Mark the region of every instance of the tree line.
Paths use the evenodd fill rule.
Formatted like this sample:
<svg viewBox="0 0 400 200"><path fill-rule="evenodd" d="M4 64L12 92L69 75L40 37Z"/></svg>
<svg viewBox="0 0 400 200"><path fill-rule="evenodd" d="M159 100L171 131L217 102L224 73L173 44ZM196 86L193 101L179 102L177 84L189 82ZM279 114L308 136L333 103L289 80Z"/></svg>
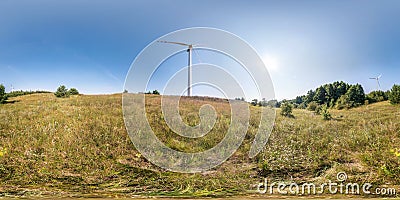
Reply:
<svg viewBox="0 0 400 200"><path fill-rule="evenodd" d="M306 95L298 96L294 99L288 100L285 99L281 101L273 100L266 101L265 99L259 100L254 98L250 103L254 106L260 106L281 107L282 105L287 103L291 105L295 108L313 110L322 109L322 106L325 106L326 108L347 109L367 104L383 101L390 100L391 104L396 104L400 103L400 85L393 85L392 89L387 91L373 91L366 95L363 87L359 84L352 85L344 82L345 81L337 81L332 83L322 85L317 88L313 90L308 91Z"/></svg>
<svg viewBox="0 0 400 200"><path fill-rule="evenodd" d="M40 93L52 93L48 91L39 90L33 91L25 91L21 90L17 91L12 91L8 93L6 93L5 88L3 84L0 84L0 104L1 104L5 103L8 99L9 98L14 97L31 94ZM72 88L68 89L63 85L62 85L58 87L56 92L54 92L54 95L57 97L63 98L68 97L71 95L77 95L80 93L79 92L76 88Z"/></svg>
<svg viewBox="0 0 400 200"><path fill-rule="evenodd" d="M25 95L39 93L50 93L52 92L40 90L32 91L31 90L29 91L17 90L19 91L12 91L8 93L6 93L5 88L3 84L0 84L0 104L3 103L5 103L8 98L20 96Z"/></svg>

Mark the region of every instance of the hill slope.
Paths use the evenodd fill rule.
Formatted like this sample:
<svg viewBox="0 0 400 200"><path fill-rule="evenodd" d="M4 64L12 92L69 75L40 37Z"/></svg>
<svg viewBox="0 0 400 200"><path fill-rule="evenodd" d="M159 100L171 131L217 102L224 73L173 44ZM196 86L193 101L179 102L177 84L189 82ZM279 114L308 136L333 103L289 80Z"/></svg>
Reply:
<svg viewBox="0 0 400 200"><path fill-rule="evenodd" d="M273 180L302 182L311 181L317 184L329 180L336 180L336 173L342 171L347 172L349 181L358 182L368 182L377 186L385 184L394 186L400 184L400 106L392 106L387 101L349 110L331 110L334 120L325 121L319 116L304 110L294 110L295 118L277 117L275 126L265 150L255 158L249 159L247 154L257 129L257 120L261 107L252 107L249 133L239 150L225 163L206 173L184 174L169 172L152 165L135 149L126 132L123 120L121 104L121 95L91 95L75 96L65 99L56 98L51 94L34 94L12 98L16 102L0 105L0 193L5 194L13 194L17 195L33 193L71 195L95 194L100 195L175 195L198 196L220 196L236 194L248 194L248 190L255 190L254 186L265 177ZM199 140L186 139L173 134L162 120L159 96L149 95L147 99L148 119L159 138L172 148L187 152L195 152L207 149L218 143L230 122L230 110L227 102L208 99L182 99L182 119L192 125L198 124L198 110L204 102L213 105L219 114L216 125L210 134Z"/></svg>

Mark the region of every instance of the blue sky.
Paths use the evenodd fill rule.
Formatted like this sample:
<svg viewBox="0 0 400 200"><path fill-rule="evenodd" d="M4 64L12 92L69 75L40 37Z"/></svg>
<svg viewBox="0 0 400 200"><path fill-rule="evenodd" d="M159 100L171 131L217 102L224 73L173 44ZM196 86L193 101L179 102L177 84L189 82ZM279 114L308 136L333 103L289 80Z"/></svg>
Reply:
<svg viewBox="0 0 400 200"><path fill-rule="evenodd" d="M368 78L382 74L381 85L383 90L389 90L394 83L400 84L400 1L392 0L382 1L362 0L334 1L191 1L60 1L25 1L1 0L0 5L0 83L4 84L9 92L11 84L15 89L30 90L40 89L53 91L61 84L71 87L75 87L81 92L87 94L100 94L122 92L125 77L133 60L147 44L169 32L188 27L212 27L222 29L233 33L245 40L256 49L267 65L274 84L277 99L292 98L325 83L341 80L351 83L361 83L367 92L376 89L376 83Z"/></svg>

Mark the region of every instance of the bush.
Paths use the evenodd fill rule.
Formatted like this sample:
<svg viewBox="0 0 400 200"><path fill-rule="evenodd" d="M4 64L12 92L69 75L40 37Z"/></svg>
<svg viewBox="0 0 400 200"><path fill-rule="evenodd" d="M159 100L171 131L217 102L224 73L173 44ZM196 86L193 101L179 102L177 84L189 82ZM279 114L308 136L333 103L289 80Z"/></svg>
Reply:
<svg viewBox="0 0 400 200"><path fill-rule="evenodd" d="M322 116L324 120L331 120L332 118L332 117L329 111L327 106L325 104L323 107L322 105L321 112L320 110Z"/></svg>
<svg viewBox="0 0 400 200"><path fill-rule="evenodd" d="M152 94L160 95L158 94L160 94L158 90L153 90Z"/></svg>
<svg viewBox="0 0 400 200"><path fill-rule="evenodd" d="M6 92L5 94L5 89L4 85L0 84L0 103L4 103L7 99Z"/></svg>
<svg viewBox="0 0 400 200"><path fill-rule="evenodd" d="M372 103L384 101L388 100L388 97L386 93L382 91L373 91L371 92L367 95L366 96L367 101L368 99L368 103Z"/></svg>
<svg viewBox="0 0 400 200"><path fill-rule="evenodd" d="M395 83L392 88L389 95L389 99L392 104L400 104L400 85L396 85Z"/></svg>
<svg viewBox="0 0 400 200"><path fill-rule="evenodd" d="M67 89L64 85L62 85L58 87L56 92L53 94L57 97L62 98L70 97L68 96L70 95L68 90Z"/></svg>
<svg viewBox="0 0 400 200"><path fill-rule="evenodd" d="M316 111L316 109L319 105L317 102L313 101L309 103L307 107L308 110L312 111Z"/></svg>
<svg viewBox="0 0 400 200"><path fill-rule="evenodd" d="M351 108L351 104L352 104L349 99L347 95L343 95L337 100L336 107L336 108L340 110L345 108L347 109Z"/></svg>
<svg viewBox="0 0 400 200"><path fill-rule="evenodd" d="M294 117L292 113L293 107L293 105L287 102L283 103L281 106L281 110L280 114L283 116L288 117Z"/></svg>
<svg viewBox="0 0 400 200"><path fill-rule="evenodd" d="M297 106L299 107L297 108L302 109L306 109L307 107L305 103L306 102L303 102Z"/></svg>
<svg viewBox="0 0 400 200"><path fill-rule="evenodd" d="M251 105L256 106L258 105L258 100L257 99L254 99L251 101Z"/></svg>
<svg viewBox="0 0 400 200"><path fill-rule="evenodd" d="M150 91L144 93L146 94L152 94L159 95L160 94L158 90L153 90L152 92Z"/></svg>
<svg viewBox="0 0 400 200"><path fill-rule="evenodd" d="M70 95L79 95L79 93L77 89L75 88L70 88L68 92Z"/></svg>
<svg viewBox="0 0 400 200"><path fill-rule="evenodd" d="M325 105L318 105L315 110L315 113L319 115L322 113L323 106L327 106Z"/></svg>

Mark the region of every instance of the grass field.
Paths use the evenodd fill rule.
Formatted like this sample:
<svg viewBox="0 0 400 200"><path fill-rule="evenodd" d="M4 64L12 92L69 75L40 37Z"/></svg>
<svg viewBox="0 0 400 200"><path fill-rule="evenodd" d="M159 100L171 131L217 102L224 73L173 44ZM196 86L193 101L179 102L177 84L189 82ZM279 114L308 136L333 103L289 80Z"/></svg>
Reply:
<svg viewBox="0 0 400 200"><path fill-rule="evenodd" d="M227 162L207 172L192 174L175 173L163 170L149 163L134 147L128 136L124 125L120 94L110 95L91 95L73 96L69 98L57 98L52 94L35 94L11 98L12 103L0 105L0 195L96 196L130 196L134 195L155 196L189 196L193 197L247 195L265 177L271 180L300 183L305 182L321 183L331 180L336 180L336 173L343 171L347 173L349 182L368 182L377 187L389 186L400 189L400 106L382 102L348 110L331 110L334 120L326 121L320 116L306 110L294 110L295 118L277 117L274 129L264 151L254 158L248 158L248 152L257 129L260 107L251 107L250 129L241 147ZM213 105L218 113L217 123L208 135L198 140L183 138L173 133L164 122L160 109L160 96L148 95L146 99L147 117L158 137L170 147L185 152L196 152L211 148L222 139L230 122L230 108L226 102L207 99L191 99L183 98L181 103L183 120L192 126L199 122L198 109L205 103Z"/></svg>

